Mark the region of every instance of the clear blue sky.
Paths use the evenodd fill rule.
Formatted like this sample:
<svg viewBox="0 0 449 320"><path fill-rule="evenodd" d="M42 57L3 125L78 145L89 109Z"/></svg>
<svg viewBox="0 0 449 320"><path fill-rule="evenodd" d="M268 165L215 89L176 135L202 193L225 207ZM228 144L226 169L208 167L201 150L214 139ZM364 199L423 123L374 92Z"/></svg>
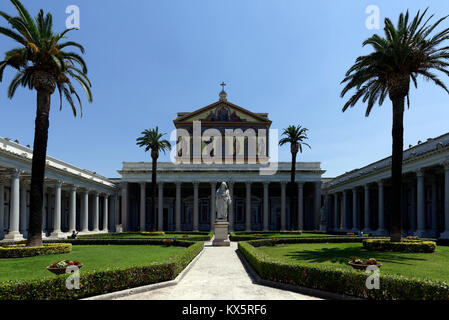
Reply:
<svg viewBox="0 0 449 320"><path fill-rule="evenodd" d="M389 100L380 108L375 108L369 118L364 118L365 106L360 104L344 113L340 112L344 101L339 96L342 87L340 83L347 69L359 55L368 53L361 45L364 39L383 30L369 30L365 27L366 7L372 4L379 5L382 29L384 16L392 17L396 21L399 13L409 8L413 13L428 6L438 18L449 13L449 1L375 1L347 0L343 1L253 0L150 1L138 0L69 0L22 0L26 7L35 15L40 8L53 13L55 30L65 30L66 6L76 4L81 10L81 28L69 36L85 45L90 77L93 83L94 103L84 102L84 118L73 118L69 106L59 112L57 95L53 95L48 146L48 154L76 165L110 177L117 177L123 161L149 161L149 155L135 145L135 139L143 129L158 126L165 132L170 132L177 112L194 110L217 100L221 81L227 82L228 100L255 112L267 112L273 121L272 128L282 129L290 124L300 124L308 128L312 148L300 155L298 161L320 161L327 177L335 176L388 156L391 148L391 105ZM449 95L421 79L419 90L411 90L411 107L405 114L405 146L449 131ZM20 88L12 101L7 98L7 87L13 75L11 71L4 74L4 82L0 84L0 136L18 139L21 144L33 144L36 93ZM0 53L12 48L14 43L0 36ZM15 10L9 1L1 0L0 10L13 14ZM289 161L289 147L280 149L280 160ZM160 160L169 161L168 154ZM448 20L442 26L449 27Z"/></svg>

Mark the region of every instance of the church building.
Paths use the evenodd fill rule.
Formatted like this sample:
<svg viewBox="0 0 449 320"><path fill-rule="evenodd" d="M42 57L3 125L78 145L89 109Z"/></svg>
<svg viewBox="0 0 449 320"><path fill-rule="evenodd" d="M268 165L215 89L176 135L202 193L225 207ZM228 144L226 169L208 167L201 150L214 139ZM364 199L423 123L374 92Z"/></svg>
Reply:
<svg viewBox="0 0 449 320"><path fill-rule="evenodd" d="M176 131L177 143L173 162L158 162L157 175L156 222L151 212L151 162L123 162L123 167L119 172L122 177L120 184L120 205L119 224L127 231L149 230L154 224L157 230L192 231L208 231L212 229L215 218L215 192L222 181L227 183L232 199L229 211L230 230L264 230L319 229L321 200L321 175L325 172L321 169L320 162L297 162L296 167L296 188L294 201L298 204L299 211L290 219L289 195L286 184L290 181L291 162L271 162L269 137L271 122L267 113L257 113L229 102L224 88L219 95L219 100L207 106L188 112L180 112L173 121ZM277 148L277 136L272 146Z"/></svg>

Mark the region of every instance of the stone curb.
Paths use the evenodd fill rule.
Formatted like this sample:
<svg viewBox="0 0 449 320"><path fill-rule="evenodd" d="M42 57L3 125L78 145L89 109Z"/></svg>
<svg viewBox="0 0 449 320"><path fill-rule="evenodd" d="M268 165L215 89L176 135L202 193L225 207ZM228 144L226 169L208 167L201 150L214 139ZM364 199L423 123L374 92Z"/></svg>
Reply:
<svg viewBox="0 0 449 320"><path fill-rule="evenodd" d="M288 284L264 279L262 279L239 250L237 248L236 252L244 267L254 282L258 284L279 289L291 291L306 295L312 296L324 299L333 300L363 300L365 299L330 292L304 287L297 285Z"/></svg>
<svg viewBox="0 0 449 320"><path fill-rule="evenodd" d="M174 280L171 280L153 284L124 290L110 293L81 299L79 300L110 300L122 297L136 294L154 290L161 288L177 285L183 278L187 273L193 266L203 253L204 252L204 248L188 265Z"/></svg>

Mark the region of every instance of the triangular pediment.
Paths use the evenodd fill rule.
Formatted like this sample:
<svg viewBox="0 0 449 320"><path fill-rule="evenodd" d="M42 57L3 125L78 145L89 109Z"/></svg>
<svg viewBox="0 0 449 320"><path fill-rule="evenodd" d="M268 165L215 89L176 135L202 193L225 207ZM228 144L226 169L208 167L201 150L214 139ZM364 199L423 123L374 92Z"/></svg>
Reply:
<svg viewBox="0 0 449 320"><path fill-rule="evenodd" d="M207 106L191 112L179 113L177 118L174 121L175 124L185 123L189 123L196 121L215 123L259 123L270 124L271 122L268 118L267 114L263 113L254 113L246 109L227 101L218 101Z"/></svg>

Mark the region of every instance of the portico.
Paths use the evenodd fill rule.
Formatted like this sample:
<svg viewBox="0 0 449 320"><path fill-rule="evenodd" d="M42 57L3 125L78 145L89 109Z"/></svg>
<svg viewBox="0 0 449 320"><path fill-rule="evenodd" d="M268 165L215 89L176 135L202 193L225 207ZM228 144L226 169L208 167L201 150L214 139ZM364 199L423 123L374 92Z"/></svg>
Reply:
<svg viewBox="0 0 449 320"><path fill-rule="evenodd" d="M108 230L115 230L116 213L116 186L114 182L95 173L80 169L67 163L48 156L43 199L43 236L51 238L59 238L67 236L74 230L86 233L108 232ZM28 236L29 213L29 191L31 179L31 169L32 149L21 145L8 139L0 138L0 240L11 241L22 240Z"/></svg>
<svg viewBox="0 0 449 320"><path fill-rule="evenodd" d="M402 211L404 235L413 235L421 237L434 237L449 238L449 133L444 135L428 140L404 151L402 201ZM386 158L362 168L351 171L336 178L325 184L324 192L329 195L328 199L327 212L330 223L327 227L328 230L341 231L362 231L379 235L388 235L391 195L390 166L392 158Z"/></svg>

